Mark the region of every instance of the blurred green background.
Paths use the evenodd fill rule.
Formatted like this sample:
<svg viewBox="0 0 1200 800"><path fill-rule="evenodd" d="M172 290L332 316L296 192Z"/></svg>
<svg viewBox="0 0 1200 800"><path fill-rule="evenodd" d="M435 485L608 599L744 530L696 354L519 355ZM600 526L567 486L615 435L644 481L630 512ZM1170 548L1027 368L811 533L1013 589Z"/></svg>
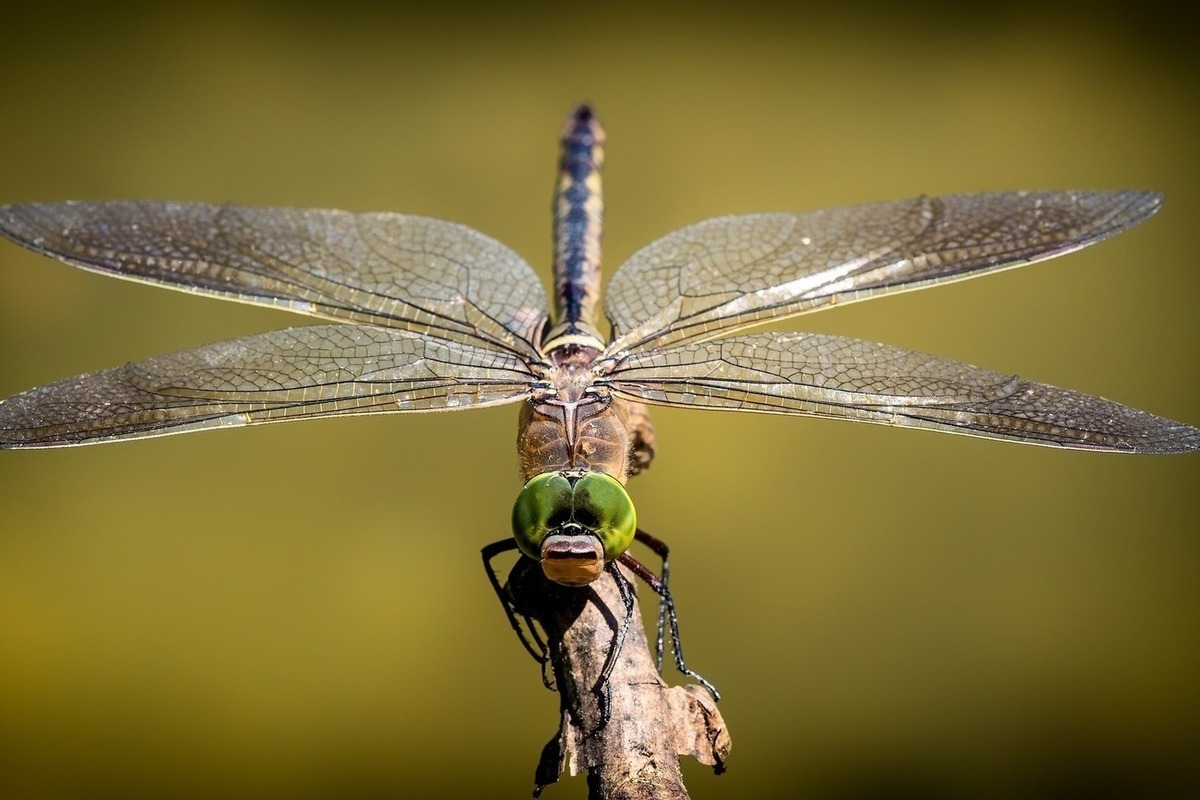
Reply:
<svg viewBox="0 0 1200 800"><path fill-rule="evenodd" d="M10 13L0 36L0 203L73 198L149 198L407 211L464 222L508 243L545 273L558 128L574 102L593 101L608 129L606 262L610 270L643 243L693 220L736 212L804 209L930 193L1023 188L1153 188L1167 193L1166 209L1146 225L1090 250L1035 268L863 304L785 324L905 345L1105 396L1200 424L1195 222L1200 212L1200 100L1184 23L1146 5L1126 14L1090 4L1085 15L1028 4L977 11L867 5L835 13L746 3L584 8L447 6L438 11L376 13L352 4L162 5ZM557 702L513 637L479 567L478 547L504 536L519 480L513 450L516 411L507 408L456 414L329 421L0 457L0 789L2 797L527 797L539 749L555 728ZM631 486L643 527L673 544L674 584L690 663L720 686L735 748L725 776L687 765L693 797L933 798L1182 797L1200 791L1200 456L1141 458L1072 453L846 423L666 410L655 413L661 455ZM80 273L5 244L0 247L0 396L97 367L304 320ZM547 790L546 798L584 797L580 778Z"/></svg>

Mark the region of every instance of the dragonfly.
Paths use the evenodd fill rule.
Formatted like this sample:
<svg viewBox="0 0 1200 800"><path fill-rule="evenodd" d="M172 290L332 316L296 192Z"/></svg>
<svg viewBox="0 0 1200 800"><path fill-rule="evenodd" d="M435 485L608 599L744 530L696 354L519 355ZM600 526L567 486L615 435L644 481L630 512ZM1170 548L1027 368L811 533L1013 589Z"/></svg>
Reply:
<svg viewBox="0 0 1200 800"><path fill-rule="evenodd" d="M1083 450L1166 454L1200 450L1200 429L1104 399L894 346L821 333L748 331L763 323L907 290L928 287L1049 259L1098 242L1142 222L1160 208L1162 196L1148 191L1018 191L926 197L798 213L757 213L709 219L672 232L636 251L611 277L599 310L604 130L592 108L574 108L563 129L553 220L553 306L532 267L509 247L467 226L420 216L313 209L125 201L36 203L0 207L0 232L18 244L85 270L318 317L321 322L188 349L30 389L0 403L0 447L10 449L72 446L281 421L366 414L437 412L519 403L518 455L525 482L513 506L512 536L483 549L493 587L505 600L490 559L506 551L560 585L584 588L606 573L616 580L627 610L600 675L609 676L635 609L621 563L660 595L658 657L662 666L665 615L678 670L717 691L684 664L668 581L667 546L641 529L625 483L650 465L656 446L649 405L834 418ZM628 552L637 540L663 559L657 575ZM546 646L535 633L521 642L546 666ZM511 624L522 634L512 603L504 603Z"/></svg>

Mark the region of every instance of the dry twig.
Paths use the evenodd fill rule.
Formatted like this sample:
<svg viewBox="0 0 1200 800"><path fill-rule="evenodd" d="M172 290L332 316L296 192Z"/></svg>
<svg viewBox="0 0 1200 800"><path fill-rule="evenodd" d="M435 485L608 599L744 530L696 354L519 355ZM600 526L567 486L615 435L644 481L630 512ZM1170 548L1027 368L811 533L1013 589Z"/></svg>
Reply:
<svg viewBox="0 0 1200 800"><path fill-rule="evenodd" d="M548 581L538 569L525 569L515 568L506 587L518 612L536 620L547 634L553 671L561 702L560 730L544 749L537 772L535 796L547 785L557 780L565 764L573 776L587 769L590 799L687 798L677 758L686 754L722 773L731 741L714 699L701 686L667 687L648 648L640 614L635 611L622 649L608 684L611 718L604 724L599 676L626 611L614 579L607 573L586 588L567 588Z"/></svg>

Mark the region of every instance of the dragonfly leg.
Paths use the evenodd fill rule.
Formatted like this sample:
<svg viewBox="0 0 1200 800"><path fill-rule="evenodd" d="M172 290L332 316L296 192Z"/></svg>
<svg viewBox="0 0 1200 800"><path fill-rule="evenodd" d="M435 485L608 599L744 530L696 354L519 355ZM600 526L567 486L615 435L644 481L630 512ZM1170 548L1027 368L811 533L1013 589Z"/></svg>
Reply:
<svg viewBox="0 0 1200 800"><path fill-rule="evenodd" d="M664 657L664 637L667 607L667 597L669 593L669 548L666 543L638 528L635 533L635 539L643 544L661 558L660 577L664 592L659 594L659 608L657 618L656 661L657 667L661 674Z"/></svg>
<svg viewBox="0 0 1200 800"><path fill-rule="evenodd" d="M720 701L720 694L710 682L686 666L683 656L676 612L674 602L664 582L649 569L627 553L620 555L618 560L632 571L657 593L665 604L676 666L679 672L695 680L707 689L716 701Z"/></svg>
<svg viewBox="0 0 1200 800"><path fill-rule="evenodd" d="M645 404L626 401L625 406L627 416L626 425L630 433L630 453L628 465L628 476L633 476L649 468L656 450L656 439L648 408Z"/></svg>
<svg viewBox="0 0 1200 800"><path fill-rule="evenodd" d="M549 647L538 632L536 625L527 614L519 614L511 596L505 589L492 564L492 560L500 554L517 549L518 545L514 539L505 539L486 545L481 552L483 561L490 583L522 645L542 668L543 683L550 689L554 689L554 684L550 677L551 660ZM525 624L521 625L518 619L518 613Z"/></svg>
<svg viewBox="0 0 1200 800"><path fill-rule="evenodd" d="M613 639L596 684L594 691L600 704L601 718L597 731L603 728L611 718L611 708L612 704L610 678L622 650L633 616L637 609L636 600L631 584L619 569L615 560L607 564L605 568L613 577L625 610L624 617L614 633Z"/></svg>

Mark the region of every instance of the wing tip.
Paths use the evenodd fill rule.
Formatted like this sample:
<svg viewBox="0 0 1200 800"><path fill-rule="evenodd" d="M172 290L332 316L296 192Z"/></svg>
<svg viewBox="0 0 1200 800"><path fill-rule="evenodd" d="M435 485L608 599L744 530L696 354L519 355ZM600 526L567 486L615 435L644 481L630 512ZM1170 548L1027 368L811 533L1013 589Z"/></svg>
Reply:
<svg viewBox="0 0 1200 800"><path fill-rule="evenodd" d="M1154 190L1127 189L1111 193L1128 199L1125 210L1125 217L1120 229L1122 230L1140 223L1158 212L1166 201L1164 193Z"/></svg>
<svg viewBox="0 0 1200 800"><path fill-rule="evenodd" d="M1183 423L1172 423L1163 439L1144 449L1138 449L1133 452L1154 455L1177 455L1196 452L1200 452L1200 429Z"/></svg>

